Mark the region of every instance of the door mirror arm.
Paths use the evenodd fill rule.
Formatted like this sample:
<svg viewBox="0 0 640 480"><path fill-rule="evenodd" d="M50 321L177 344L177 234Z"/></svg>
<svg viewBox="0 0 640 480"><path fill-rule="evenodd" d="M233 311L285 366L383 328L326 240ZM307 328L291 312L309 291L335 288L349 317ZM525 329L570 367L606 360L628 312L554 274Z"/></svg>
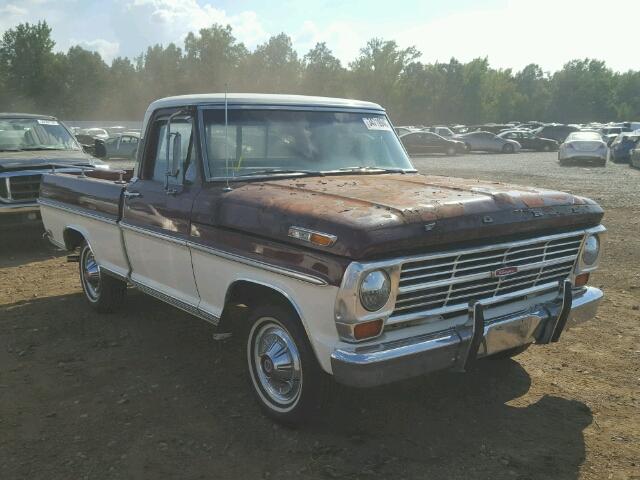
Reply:
<svg viewBox="0 0 640 480"><path fill-rule="evenodd" d="M166 158L167 170L165 176L165 189L169 192L169 177L177 177L180 171L180 162L182 155L182 141L181 134L178 132L171 133L171 121L177 116L182 115L189 112L184 110L180 110L170 115L167 120L166 137Z"/></svg>

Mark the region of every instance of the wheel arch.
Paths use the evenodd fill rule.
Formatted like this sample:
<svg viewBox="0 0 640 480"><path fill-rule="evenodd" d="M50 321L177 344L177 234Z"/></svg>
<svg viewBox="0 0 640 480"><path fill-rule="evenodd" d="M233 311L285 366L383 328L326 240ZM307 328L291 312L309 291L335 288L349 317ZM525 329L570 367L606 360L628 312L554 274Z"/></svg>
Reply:
<svg viewBox="0 0 640 480"><path fill-rule="evenodd" d="M73 251L75 249L80 247L84 241L90 244L88 233L85 229L79 226L71 225L69 226L65 226L63 230L63 240L65 248L69 251Z"/></svg>
<svg viewBox="0 0 640 480"><path fill-rule="evenodd" d="M219 328L222 332L232 329L234 326L233 309L238 305L244 305L250 308L253 305L263 304L267 302L273 302L289 308L297 315L307 334L308 337L309 335L301 308L290 293L279 286L258 280L246 278L238 278L228 285L225 296L224 306L220 317ZM259 299L260 303L256 303L254 299Z"/></svg>

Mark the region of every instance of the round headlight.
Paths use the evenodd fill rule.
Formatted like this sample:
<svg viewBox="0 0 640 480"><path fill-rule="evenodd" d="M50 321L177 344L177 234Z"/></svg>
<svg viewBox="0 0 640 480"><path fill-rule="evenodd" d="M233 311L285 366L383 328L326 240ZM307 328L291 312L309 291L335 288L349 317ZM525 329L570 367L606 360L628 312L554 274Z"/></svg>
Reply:
<svg viewBox="0 0 640 480"><path fill-rule="evenodd" d="M390 296L391 284L388 274L384 271L380 270L376 270L367 274L362 281L360 287L360 300L363 307L367 310L373 312L381 309L387 302Z"/></svg>
<svg viewBox="0 0 640 480"><path fill-rule="evenodd" d="M597 261L599 253L600 243L598 237L595 235L591 235L586 238L583 249L582 256L582 260L585 265L589 266L593 265Z"/></svg>

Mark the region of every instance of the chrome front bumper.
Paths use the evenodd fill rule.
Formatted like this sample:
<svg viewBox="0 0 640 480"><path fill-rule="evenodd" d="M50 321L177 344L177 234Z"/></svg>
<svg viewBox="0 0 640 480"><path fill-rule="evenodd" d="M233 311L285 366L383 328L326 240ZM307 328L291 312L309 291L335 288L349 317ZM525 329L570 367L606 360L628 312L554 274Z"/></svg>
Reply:
<svg viewBox="0 0 640 480"><path fill-rule="evenodd" d="M355 387L371 387L435 371L449 369L464 371L476 358L490 355L533 342L541 344L558 341L563 330L593 318L603 295L602 291L593 287L573 290L569 281L561 286L559 296L553 301L538 305L527 310L505 315L485 321L481 302L469 306L469 321L460 327L434 333L350 350L336 349L331 356L333 375L338 382Z"/></svg>

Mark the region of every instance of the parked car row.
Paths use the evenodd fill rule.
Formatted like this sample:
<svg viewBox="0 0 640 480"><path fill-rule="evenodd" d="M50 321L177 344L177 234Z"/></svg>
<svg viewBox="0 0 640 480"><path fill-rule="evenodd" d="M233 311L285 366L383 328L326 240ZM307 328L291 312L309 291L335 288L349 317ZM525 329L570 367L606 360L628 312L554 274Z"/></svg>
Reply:
<svg viewBox="0 0 640 480"><path fill-rule="evenodd" d="M404 127L399 136L407 152L414 155L422 155L436 153L440 153L451 156L468 152L479 151L511 154L523 149L541 151L554 151L558 149L558 143L554 140L540 137L529 131L523 130L508 130L497 135L487 131L478 131L460 134L452 134L446 137L429 129L404 131Z"/></svg>

